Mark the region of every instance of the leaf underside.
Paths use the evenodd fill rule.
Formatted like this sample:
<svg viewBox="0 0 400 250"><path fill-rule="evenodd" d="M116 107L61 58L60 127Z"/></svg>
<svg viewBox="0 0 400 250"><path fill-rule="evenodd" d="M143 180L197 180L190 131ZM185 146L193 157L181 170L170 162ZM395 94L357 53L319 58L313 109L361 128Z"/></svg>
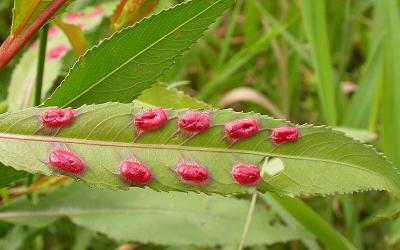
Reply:
<svg viewBox="0 0 400 250"><path fill-rule="evenodd" d="M104 103L110 101L127 103L131 101L141 92L155 82L164 71L169 68L182 53L189 48L216 19L226 9L235 1L231 0L196 0L186 2L175 7L145 19L133 26L122 30L90 50L76 63L60 86L49 99L44 102L44 106L67 106L78 107L85 104L96 103Z"/></svg>
<svg viewBox="0 0 400 250"><path fill-rule="evenodd" d="M41 173L47 175L56 174L46 164L49 151L56 149L67 149L80 157L85 163L87 168L84 174L78 177L92 186L123 189L128 187L117 174L117 169L122 160L131 159L139 160L146 164L152 172L154 179L149 185L152 189L166 191L175 190L225 194L244 193L254 190L250 187L240 186L232 180L230 173L233 166L240 162L254 164L260 167L273 158L279 158L283 163L284 169L275 173L268 171L268 163L262 181L255 186L260 192L271 191L279 194L292 196L303 195L322 195L370 190L386 190L398 195L400 188L398 172L394 167L372 148L355 141L341 133L325 127L314 127L307 125L298 126L301 136L298 142L276 146L269 141L269 129L291 124L254 113L239 113L228 110L209 110L213 126L205 132L192 137L177 131L176 119L188 110L168 110L169 122L161 129L137 136L132 123L132 116L142 112L147 107L138 101L131 104L109 103L98 105L86 105L75 110L78 116L72 125L58 130L40 129L40 114L47 108L33 108L14 113L8 113L0 116L0 161L7 165L33 173ZM201 187L182 182L173 172L180 161L195 161L208 168L211 178L208 184ZM223 137L224 123L240 119L257 119L262 130L251 137L232 144Z"/></svg>

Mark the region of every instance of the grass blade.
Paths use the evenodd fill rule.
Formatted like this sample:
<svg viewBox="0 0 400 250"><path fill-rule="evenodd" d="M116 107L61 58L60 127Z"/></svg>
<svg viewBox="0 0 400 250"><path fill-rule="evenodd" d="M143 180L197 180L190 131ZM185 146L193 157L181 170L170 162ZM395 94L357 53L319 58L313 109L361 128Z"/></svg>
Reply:
<svg viewBox="0 0 400 250"><path fill-rule="evenodd" d="M268 194L259 196L269 204L273 202L279 204L280 207L284 209L288 212L310 232L317 236L320 241L329 249L335 250L342 249L354 249L356 248L326 222L316 213L303 202L299 200L293 198L285 197L281 197L277 195L273 194Z"/></svg>
<svg viewBox="0 0 400 250"><path fill-rule="evenodd" d="M307 36L309 42L311 46L311 50L313 59L313 63L318 83L318 92L323 116L326 123L330 125L335 125L337 122L336 97L336 88L333 76L332 65L330 53L330 47L328 41L326 20L325 7L324 1L300 0L300 4Z"/></svg>

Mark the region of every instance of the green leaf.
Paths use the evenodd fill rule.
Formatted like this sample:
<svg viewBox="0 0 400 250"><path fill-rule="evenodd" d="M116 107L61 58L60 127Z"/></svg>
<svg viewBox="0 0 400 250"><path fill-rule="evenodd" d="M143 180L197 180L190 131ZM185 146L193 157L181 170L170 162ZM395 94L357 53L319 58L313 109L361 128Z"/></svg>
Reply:
<svg viewBox="0 0 400 250"><path fill-rule="evenodd" d="M111 19L111 33L122 29L123 28L134 24L153 12L159 3L159 0L121 0L119 4L115 10L113 15Z"/></svg>
<svg viewBox="0 0 400 250"><path fill-rule="evenodd" d="M27 199L21 199L1 208L0 219L13 223L42 227L62 217L69 217L74 223L91 230L103 233L117 240L159 244L164 245L192 245L201 246L234 245L239 243L242 228L245 222L249 203L244 200L238 200L217 196L211 196L189 193L172 193L167 195L150 190L134 189L124 192L119 192L107 190L94 190L82 184L76 183L59 188L45 197L40 197L40 204L34 205ZM311 238L307 231L284 225L276 220L274 214L257 204L253 215L253 219L246 245L258 245L271 244L306 238Z"/></svg>
<svg viewBox="0 0 400 250"><path fill-rule="evenodd" d="M6 236L1 238L0 241L0 249L15 250L17 250L24 249L24 245L28 242L32 241L35 237L41 233L42 229L34 228L28 228L21 226L16 226L7 232Z"/></svg>
<svg viewBox="0 0 400 250"><path fill-rule="evenodd" d="M47 9L49 5L54 1L52 0L14 0L13 19L11 28L11 32L13 35L17 35L24 31L40 14ZM65 8L65 6L61 10L56 13L56 15L61 13ZM68 4L72 1L66 1L66 5Z"/></svg>
<svg viewBox="0 0 400 250"><path fill-rule="evenodd" d="M366 143L371 142L377 139L377 134L367 130L357 129L345 127L333 127L334 130L340 131L344 133L346 135L352 138L361 142Z"/></svg>
<svg viewBox="0 0 400 250"><path fill-rule="evenodd" d="M381 71L382 57L382 45L381 43L382 39L379 39L379 42L370 55L363 74L361 80L360 78L359 86L354 96L351 100L351 102L345 113L344 122L343 120L344 125L352 127L361 128L367 127L373 104L376 94L378 91L378 85L379 75Z"/></svg>
<svg viewBox="0 0 400 250"><path fill-rule="evenodd" d="M354 248L341 234L337 232L331 227L317 214L303 202L300 200L286 198L271 194L260 195L268 204L281 218L286 224L296 228L303 229L307 228L319 239L328 247L339 249L352 249ZM185 101L181 103L182 94L174 90L168 90L162 84L156 84L150 89L146 90L146 94L139 97L142 101L166 108L198 108L197 106L198 100L191 97L185 96ZM367 139L364 133L362 133L358 130L353 130L345 129L346 133L351 137L355 139ZM302 241L308 249L320 249L320 248L315 239L303 238ZM159 100L162 100L167 99L166 106ZM335 128L335 130L342 129L343 131L343 128ZM271 161L268 166L272 167ZM163 95L163 99L158 97Z"/></svg>
<svg viewBox="0 0 400 250"><path fill-rule="evenodd" d="M317 236L320 241L329 249L356 249L351 243L334 229L315 212L310 208L302 201L287 197L282 197L272 194L267 194L260 197L265 200L280 213L282 213L281 209L288 212L310 232Z"/></svg>
<svg viewBox="0 0 400 250"><path fill-rule="evenodd" d="M34 89L36 74L38 51L37 41L35 41L27 51L23 55L13 72L8 92L7 102L8 102L10 111L15 111L23 108L29 107L33 105ZM42 90L42 96L46 95L52 87L59 74L62 67L62 60L67 52L71 50L68 39L61 30L53 26L50 29L47 48L47 55L51 51L61 46L65 47L66 51L55 58L46 58L45 65L44 80ZM65 20L72 24L80 24L85 32L89 32L99 25L104 16L102 15L96 16L92 18L85 18L84 14L89 15L95 11L95 7L90 7L83 9L82 13L76 13L83 16L71 21ZM111 15L110 7L115 5L115 3L109 4L100 5L100 8L104 9L104 15Z"/></svg>
<svg viewBox="0 0 400 250"><path fill-rule="evenodd" d="M0 164L0 188L6 187L11 183L25 176L26 174L26 173L22 171L18 171L13 168L5 166L2 164Z"/></svg>
<svg viewBox="0 0 400 250"><path fill-rule="evenodd" d="M140 22L133 26L114 34L111 38L104 41L84 55L71 70L61 85L43 105L73 106L77 107L89 103L103 103L109 101L130 102L136 97L138 93L149 87L164 71L172 65L178 56L197 40L208 27L222 12L232 4L234 0L197 0L183 3L172 9L164 11Z"/></svg>
<svg viewBox="0 0 400 250"><path fill-rule="evenodd" d="M237 185L231 178L230 171L238 161L257 165L260 169L267 158L279 158L283 163L283 167L277 171L267 171L262 180L256 187L260 192L271 191L284 195L321 195L370 190L384 190L391 191L396 195L400 195L400 184L397 170L371 147L362 144L326 127L314 127L307 125L298 126L301 136L297 142L278 146L273 145L268 138L270 134L269 129L289 125L289 123L253 113L237 113L230 110L209 110L212 127L205 132L192 137L177 132L176 119L188 110L168 110L170 121L161 129L136 137L132 123L132 116L142 112L146 107L141 103L135 102L131 104L112 103L84 106L75 110L79 117L72 124L58 131L54 130L39 129L39 115L47 108L31 108L15 113L8 113L0 116L0 161L7 165L34 173L41 173L47 175L57 174L50 170L46 163L49 151L58 148L66 148L83 159L87 166L86 172L79 178L93 186L117 188L127 188L125 184L116 173L122 158L136 157L148 165L154 175L154 180L149 187L159 190L178 190L226 194L250 192L252 188ZM173 172L178 163L183 160L194 160L207 167L212 179L209 184L201 187L181 183ZM230 121L249 118L258 120L261 130L256 135L232 144L224 138L223 125Z"/></svg>
<svg viewBox="0 0 400 250"><path fill-rule="evenodd" d="M63 32L67 37L73 49L75 57L78 58L86 51L88 47L88 43L84 34L82 30L76 25L67 23L60 19L56 17L55 22L57 25Z"/></svg>
<svg viewBox="0 0 400 250"><path fill-rule="evenodd" d="M193 109L203 109L207 110L212 108L210 105L189 96L183 93L167 87L167 85L159 83L152 85L152 87L144 91L135 101L140 101L158 107L178 109L190 108Z"/></svg>
<svg viewBox="0 0 400 250"><path fill-rule="evenodd" d="M397 115L400 105L400 71L398 67L400 64L400 52L398 48L400 41L400 21L398 9L399 3L394 0L383 0L378 3L380 14L383 18L384 39L383 46L383 69L382 73L383 93L382 99L383 103L383 145L385 152L396 165L398 168L400 163L400 158L397 153L400 152L400 116Z"/></svg>

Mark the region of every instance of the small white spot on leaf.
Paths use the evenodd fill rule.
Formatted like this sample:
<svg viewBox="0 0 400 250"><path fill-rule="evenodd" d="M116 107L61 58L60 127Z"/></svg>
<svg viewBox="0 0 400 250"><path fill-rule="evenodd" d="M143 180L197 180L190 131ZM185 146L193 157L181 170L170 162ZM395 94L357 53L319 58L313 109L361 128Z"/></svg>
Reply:
<svg viewBox="0 0 400 250"><path fill-rule="evenodd" d="M270 176L274 176L278 174L282 171L284 170L284 165L282 161L278 158L269 158L265 160L263 166L263 171L266 175Z"/></svg>

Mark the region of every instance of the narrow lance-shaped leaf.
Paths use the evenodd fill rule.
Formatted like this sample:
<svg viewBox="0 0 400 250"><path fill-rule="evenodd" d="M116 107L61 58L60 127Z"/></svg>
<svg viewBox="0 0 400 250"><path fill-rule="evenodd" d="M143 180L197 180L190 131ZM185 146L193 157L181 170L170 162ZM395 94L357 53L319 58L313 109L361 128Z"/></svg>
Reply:
<svg viewBox="0 0 400 250"><path fill-rule="evenodd" d="M164 71L172 65L178 56L188 49L215 20L220 14L234 2L233 0L197 0L187 2L153 16L138 23L133 27L122 30L89 51L73 67L61 85L43 105L50 106L54 105L79 107L84 104L93 103L103 103L109 101L130 102L138 95L134 93L139 93L150 86Z"/></svg>
<svg viewBox="0 0 400 250"><path fill-rule="evenodd" d="M247 192L255 187L261 192L270 191L285 195L320 195L370 190L383 190L392 191L397 197L400 193L400 185L398 171L392 165L370 147L357 142L339 132L324 127L296 126L300 135L297 141L282 143L280 136L275 134L274 144L270 139L272 130L279 127L295 126L283 121L252 113L238 113L227 110L209 110L202 113L209 115L210 127L199 133L190 133L177 126L177 121L188 115L188 110L164 110L169 118L163 123L158 123L163 117L157 113L155 120L140 116L148 107L136 102L131 104L107 103L108 104L83 106L73 111L77 118L57 124L61 127L51 127L42 121L44 112L48 112L50 108L33 108L10 114L0 115L0 161L7 165L34 173L40 173L48 175L58 174L60 169L94 186L126 189L132 182L123 170L124 164L128 162L127 170L133 167L142 174L133 176L141 180L134 179L134 185L147 185L156 190L180 190L227 194ZM257 173L267 160L279 159L282 163L279 168L267 168L262 179L257 179ZM181 179L189 165L202 166L201 170L194 180ZM68 159L77 164L57 163L54 167L54 160ZM233 127L231 121L247 121ZM67 152L69 156L57 156L60 151ZM250 133L254 135L244 138L240 136ZM191 120L195 123L203 123L199 120ZM151 125L153 130L147 130ZM156 130L154 124L159 125ZM73 164L74 170L70 169Z"/></svg>
<svg viewBox="0 0 400 250"><path fill-rule="evenodd" d="M111 19L111 23L110 34L123 28L134 24L151 13L156 8L159 3L159 0L121 0L119 4L115 10L113 15Z"/></svg>
<svg viewBox="0 0 400 250"><path fill-rule="evenodd" d="M382 99L383 109L383 146L388 157L397 164L400 164L400 158L398 154L400 150L400 135L399 131L400 127L400 118L397 113L400 106L400 71L398 67L400 60L400 51L397 49L400 42L400 18L398 10L398 2L389 0L379 1L378 6L379 10L382 14L384 27L383 28L385 32L383 44L383 69L382 73L383 93Z"/></svg>
<svg viewBox="0 0 400 250"><path fill-rule="evenodd" d="M26 174L26 173L22 171L18 171L10 167L5 166L2 164L0 164L0 188L6 187L7 186L14 181L15 181L25 176Z"/></svg>
<svg viewBox="0 0 400 250"><path fill-rule="evenodd" d="M70 218L72 222L90 230L103 233L114 239L119 240L168 245L193 245L200 246L235 245L239 243L241 231L245 222L247 210L249 205L247 201L230 199L219 196L211 196L189 193L172 193L168 195L150 190L135 189L124 192L117 192L109 190L98 190L92 189L81 183L73 183L72 185L64 186L55 190L47 196L41 197L39 204L33 205L28 199L20 199L0 208L0 219L12 223L27 225L35 227L43 227L64 216ZM254 222L250 229L246 245L262 245L301 239L311 239L312 235L305 230L281 224L271 211L264 209L261 205L257 205L253 214ZM225 237L220 237L223 231Z"/></svg>
<svg viewBox="0 0 400 250"><path fill-rule="evenodd" d="M59 18L55 18L55 21L57 25L63 32L67 37L71 46L72 46L74 53L75 57L78 58L86 51L88 47L88 43L85 36L83 32L78 26L73 24L69 24L65 22Z"/></svg>
<svg viewBox="0 0 400 250"><path fill-rule="evenodd" d="M336 88L331 65L332 65L330 53L330 48L328 40L325 7L325 1L318 1L302 0L300 3L300 8L302 12L307 37L310 43L313 60L313 65L318 83L318 91L321 108L324 119L329 125L336 125L337 121L336 98Z"/></svg>

